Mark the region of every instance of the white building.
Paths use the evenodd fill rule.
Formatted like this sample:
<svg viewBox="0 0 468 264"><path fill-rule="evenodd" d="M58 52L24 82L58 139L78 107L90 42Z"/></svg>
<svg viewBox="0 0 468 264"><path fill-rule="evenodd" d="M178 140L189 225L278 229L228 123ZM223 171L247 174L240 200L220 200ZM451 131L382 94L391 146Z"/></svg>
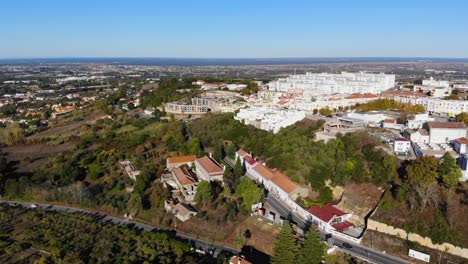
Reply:
<svg viewBox="0 0 468 264"><path fill-rule="evenodd" d="M422 114L416 114L413 119L410 120L409 119L407 124L408 128L413 129L418 129L422 128L424 123L432 121L434 121L434 118L429 117L428 113L424 113Z"/></svg>
<svg viewBox="0 0 468 264"><path fill-rule="evenodd" d="M467 151L468 139L464 137L456 139L452 142L452 143L455 151L460 154L467 154Z"/></svg>
<svg viewBox="0 0 468 264"><path fill-rule="evenodd" d="M468 112L468 101L460 100L445 100L438 98L433 98L421 96L417 96L413 94L414 95L408 96L392 96L392 100L393 99L399 102L406 103L410 103L414 105L417 104L423 105L427 112L431 113L448 115L449 116L453 116L459 114L463 112Z"/></svg>
<svg viewBox="0 0 468 264"><path fill-rule="evenodd" d="M305 118L305 114L303 111L289 110L279 110L271 108L263 107L251 107L249 108L241 109L234 118L239 121L243 123L248 125L252 125L258 128L276 133L282 128L292 125L299 121L303 120Z"/></svg>
<svg viewBox="0 0 468 264"><path fill-rule="evenodd" d="M353 113L348 113L347 112L346 117L354 119L363 121L366 125L369 124L377 124L383 121L391 118L384 115L385 114L377 113L361 113L351 112Z"/></svg>
<svg viewBox="0 0 468 264"><path fill-rule="evenodd" d="M282 91L301 90L304 92L304 96L309 97L321 96L327 94L345 94L366 93L377 94L383 91L391 88L395 86L395 75L367 73L363 72L352 73L346 72L342 72L341 74L319 73L309 73L298 75L293 75L270 82L268 86L270 90Z"/></svg>
<svg viewBox="0 0 468 264"><path fill-rule="evenodd" d="M393 149L395 153L400 154L407 154L409 151L411 147L411 143L410 139L404 138L397 138L394 140L394 144Z"/></svg>
<svg viewBox="0 0 468 264"><path fill-rule="evenodd" d="M422 85L427 86L437 87L441 87L448 88L450 85L449 81L443 80L437 80L432 77L431 76L429 80L424 80L422 81Z"/></svg>
<svg viewBox="0 0 468 264"><path fill-rule="evenodd" d="M462 122L427 122L426 125L429 132L429 144L436 144L447 143L453 140L467 136L467 132L465 124Z"/></svg>

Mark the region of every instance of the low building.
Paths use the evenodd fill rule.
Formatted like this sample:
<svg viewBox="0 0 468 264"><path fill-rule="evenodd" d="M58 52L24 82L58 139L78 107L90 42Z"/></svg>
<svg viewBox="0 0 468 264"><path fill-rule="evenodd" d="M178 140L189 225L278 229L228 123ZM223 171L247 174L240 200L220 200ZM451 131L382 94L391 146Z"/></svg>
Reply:
<svg viewBox="0 0 468 264"><path fill-rule="evenodd" d="M56 107L51 115L52 118L56 118L62 115L73 112L76 109L75 106L65 106L63 107Z"/></svg>
<svg viewBox="0 0 468 264"><path fill-rule="evenodd" d="M222 166L217 162L213 159L207 156L203 157L195 160L196 173L199 179L201 180L210 181L217 180L223 182L224 167Z"/></svg>
<svg viewBox="0 0 468 264"><path fill-rule="evenodd" d="M410 139L411 141L417 143L429 143L429 132L425 129L420 129L418 130L406 130L404 133L405 137L411 138Z"/></svg>
<svg viewBox="0 0 468 264"><path fill-rule="evenodd" d="M446 143L451 141L462 137L466 137L467 135L466 125L462 122L427 122L425 125L429 132L429 143L434 144Z"/></svg>
<svg viewBox="0 0 468 264"><path fill-rule="evenodd" d="M136 176L140 175L141 173L141 171L140 170L136 170L135 168L129 160L124 160L126 161L121 161L120 163L123 169L132 180L136 180Z"/></svg>
<svg viewBox="0 0 468 264"><path fill-rule="evenodd" d="M404 138L396 138L394 141L393 151L397 154L403 154L407 155L409 151L411 148L411 143L410 139Z"/></svg>
<svg viewBox="0 0 468 264"><path fill-rule="evenodd" d="M238 158L239 159L245 171L250 171L257 163L257 162L253 157L243 150L241 149L239 149L236 153L236 162Z"/></svg>
<svg viewBox="0 0 468 264"><path fill-rule="evenodd" d="M165 210L175 215L180 221L184 222L188 220L192 217L196 215L197 213L194 209L187 205L180 203L175 204L174 202L170 201L165 201Z"/></svg>
<svg viewBox="0 0 468 264"><path fill-rule="evenodd" d="M349 228L354 226L353 224L347 221L352 215L348 213L346 213L331 205L325 205L322 207L315 205L308 209L308 211L312 216L312 223L318 226L319 229L328 232L332 230L335 230L339 232L342 232Z"/></svg>
<svg viewBox="0 0 468 264"><path fill-rule="evenodd" d="M183 156L173 157L167 158L166 162L166 166L168 170L172 170L174 168L181 167L179 166L186 165L190 167L192 167L193 166L196 159L197 158L196 155L185 155L187 156Z"/></svg>
<svg viewBox="0 0 468 264"><path fill-rule="evenodd" d="M194 173L188 168L184 166L179 167L175 168L172 171L173 178L174 178L184 198L187 203L193 203L194 201L198 185L198 182L195 173Z"/></svg>
<svg viewBox="0 0 468 264"><path fill-rule="evenodd" d="M460 138L453 140L452 144L455 151L460 154L467 154L467 151L468 139L464 137Z"/></svg>
<svg viewBox="0 0 468 264"><path fill-rule="evenodd" d="M422 114L417 114L411 119L407 121L407 125L409 129L421 129L426 122L434 121L434 118L429 117L429 115L428 113L424 113Z"/></svg>

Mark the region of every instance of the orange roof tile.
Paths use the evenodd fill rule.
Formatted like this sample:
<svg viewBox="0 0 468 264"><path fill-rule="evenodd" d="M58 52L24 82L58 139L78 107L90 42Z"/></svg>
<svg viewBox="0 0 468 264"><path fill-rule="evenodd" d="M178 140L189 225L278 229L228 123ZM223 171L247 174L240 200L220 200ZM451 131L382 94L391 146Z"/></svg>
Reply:
<svg viewBox="0 0 468 264"><path fill-rule="evenodd" d="M461 138L459 138L454 141L458 142L459 144L463 144L467 145L468 143L468 139L463 137Z"/></svg>
<svg viewBox="0 0 468 264"><path fill-rule="evenodd" d="M237 154L241 157L245 157L243 156L248 155L248 153L242 149L239 149L237 152Z"/></svg>
<svg viewBox="0 0 468 264"><path fill-rule="evenodd" d="M270 180L274 177L274 175L270 169L265 166L261 164L258 164L252 168L264 178Z"/></svg>
<svg viewBox="0 0 468 264"><path fill-rule="evenodd" d="M173 169L173 172L177 179L180 183L182 185L190 185L195 183L196 182L193 177L193 176L186 168L181 167Z"/></svg>
<svg viewBox="0 0 468 264"><path fill-rule="evenodd" d="M167 158L167 163L171 164L176 163L185 163L194 162L196 159L196 155L186 155L188 156L183 156L173 157Z"/></svg>
<svg viewBox="0 0 468 264"><path fill-rule="evenodd" d="M298 184L294 183L287 175L278 170L275 170L274 173L274 177L272 178L272 182L273 182L279 187L289 194L293 192L298 186Z"/></svg>
<svg viewBox="0 0 468 264"><path fill-rule="evenodd" d="M427 122L428 127L431 128L440 128L455 129L459 129L466 128L466 125L462 122Z"/></svg>

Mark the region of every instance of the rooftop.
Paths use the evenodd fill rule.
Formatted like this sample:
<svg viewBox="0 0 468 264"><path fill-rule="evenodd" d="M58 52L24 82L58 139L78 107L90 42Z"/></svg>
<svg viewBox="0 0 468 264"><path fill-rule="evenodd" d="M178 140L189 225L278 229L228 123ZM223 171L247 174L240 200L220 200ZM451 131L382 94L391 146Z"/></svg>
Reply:
<svg viewBox="0 0 468 264"><path fill-rule="evenodd" d="M239 149L237 152L237 154L241 157L245 157L243 156L248 155L248 153L242 149Z"/></svg>
<svg viewBox="0 0 468 264"><path fill-rule="evenodd" d="M318 205L313 205L308 211L313 215L325 222L329 222L334 216L341 216L346 214L348 214L344 212L331 205L326 205L322 207L316 206Z"/></svg>
<svg viewBox="0 0 468 264"><path fill-rule="evenodd" d="M430 128L440 128L445 129L443 128L450 129L465 129L466 127L466 125L462 122L427 122L427 126Z"/></svg>
<svg viewBox="0 0 468 264"><path fill-rule="evenodd" d="M190 185L196 183L196 181L193 176L192 173L185 168L184 167L181 167L173 169L173 172L180 184L185 185Z"/></svg>
<svg viewBox="0 0 468 264"><path fill-rule="evenodd" d="M176 163L183 163L194 162L196 159L196 155L186 155L188 156L183 156L173 157L167 158L167 162L171 164Z"/></svg>
<svg viewBox="0 0 468 264"><path fill-rule="evenodd" d="M463 137L461 138L459 138L455 140L457 143L462 144L468 144L468 139Z"/></svg>
<svg viewBox="0 0 468 264"><path fill-rule="evenodd" d="M216 162L207 156L204 156L204 157L197 159L197 160L204 169L210 174L223 174L224 171L222 167Z"/></svg>

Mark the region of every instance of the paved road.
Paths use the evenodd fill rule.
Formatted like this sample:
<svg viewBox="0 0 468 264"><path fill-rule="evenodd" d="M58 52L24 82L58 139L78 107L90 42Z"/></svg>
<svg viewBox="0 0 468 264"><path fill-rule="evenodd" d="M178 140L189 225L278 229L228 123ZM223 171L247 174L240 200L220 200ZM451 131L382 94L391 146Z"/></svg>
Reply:
<svg viewBox="0 0 468 264"><path fill-rule="evenodd" d="M352 255L366 260L372 263L392 264L393 263L401 264L409 262L393 256L388 255L384 253L344 239L337 237L333 237L333 241L334 245L338 247L338 250L348 253ZM287 218L292 219L300 229L308 228L308 224L306 220L301 218L293 213L280 201L275 197L269 194L267 198L268 203L284 217ZM352 247L350 248L345 248L342 243L346 243ZM325 237L325 233L321 232L322 239L326 238Z"/></svg>
<svg viewBox="0 0 468 264"><path fill-rule="evenodd" d="M136 228L147 232L156 231L163 231L172 232L174 231L162 230L150 225L134 221L112 216L106 215L102 213L96 213L88 211L83 209L66 206L55 205L45 204L38 204L37 208L48 211L57 211L70 213L77 214L82 214L92 216L99 220L99 221L111 223L119 225L127 225L132 224ZM175 236L188 242L195 248L202 249L206 252L211 252L215 257L222 251L229 252L233 254L237 254L239 252L235 249L231 248L211 242L199 239L179 233L175 233ZM22 206L26 208L31 208L32 203L28 203L8 201L0 200L0 204L6 204L10 206Z"/></svg>

